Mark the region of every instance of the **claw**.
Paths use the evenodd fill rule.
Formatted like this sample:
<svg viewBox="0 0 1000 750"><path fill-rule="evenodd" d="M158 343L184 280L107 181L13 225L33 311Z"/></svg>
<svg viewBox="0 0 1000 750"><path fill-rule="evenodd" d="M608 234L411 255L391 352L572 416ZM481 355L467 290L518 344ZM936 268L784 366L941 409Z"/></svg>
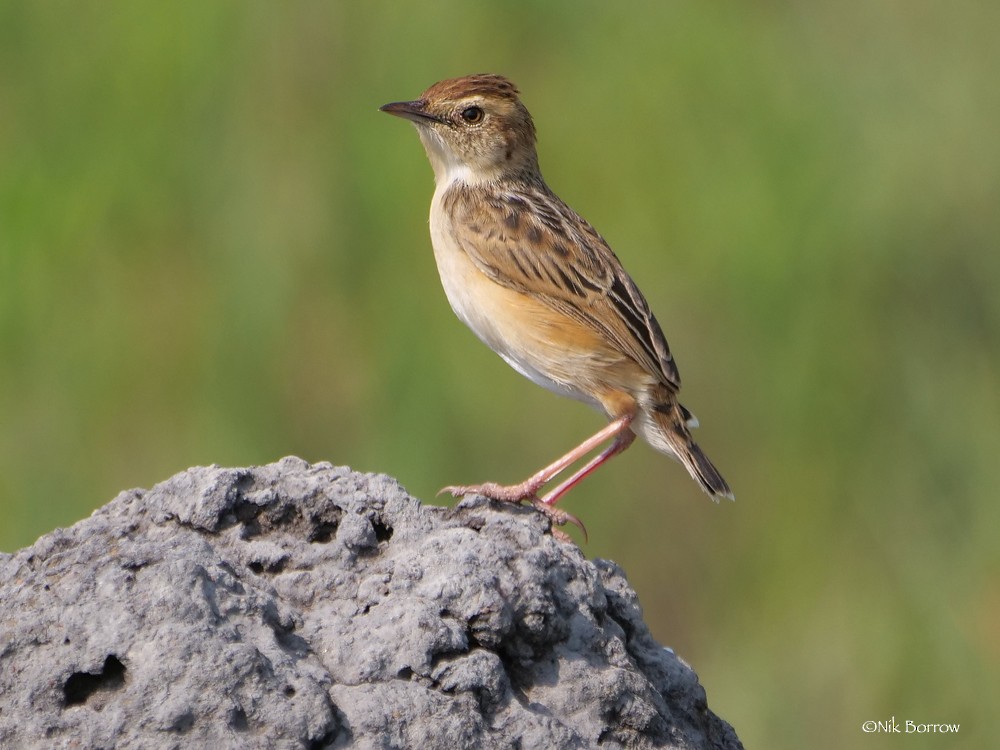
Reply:
<svg viewBox="0 0 1000 750"><path fill-rule="evenodd" d="M584 535L585 542L589 542L589 536L586 528L582 521L577 517L564 510L557 508L542 501L536 499L531 503L537 510L549 518L553 526L552 534L563 541L571 541L568 535L560 529L555 527L563 526L569 523L578 527Z"/></svg>

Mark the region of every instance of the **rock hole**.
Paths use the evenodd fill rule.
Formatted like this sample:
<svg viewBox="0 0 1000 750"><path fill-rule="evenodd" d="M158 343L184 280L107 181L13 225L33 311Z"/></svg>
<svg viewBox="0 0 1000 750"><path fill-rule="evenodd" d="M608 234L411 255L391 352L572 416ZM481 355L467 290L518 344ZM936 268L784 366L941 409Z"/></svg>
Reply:
<svg viewBox="0 0 1000 750"><path fill-rule="evenodd" d="M64 707L84 704L98 690L114 691L119 689L124 685L126 668L120 660L114 655L108 655L101 671L97 674L82 672L73 673L66 681L64 685Z"/></svg>
<svg viewBox="0 0 1000 750"><path fill-rule="evenodd" d="M308 540L313 543L328 543L331 539L337 528L337 523L323 522L316 525Z"/></svg>
<svg viewBox="0 0 1000 750"><path fill-rule="evenodd" d="M287 560L283 559L265 563L261 561L252 561L248 566L253 573L260 575L264 573L273 574L281 573L285 568Z"/></svg>
<svg viewBox="0 0 1000 750"><path fill-rule="evenodd" d="M235 707L229 711L229 727L235 731L247 731L249 727L248 719L244 710L240 707Z"/></svg>
<svg viewBox="0 0 1000 750"><path fill-rule="evenodd" d="M338 737L338 732L334 730L331 730L319 738L310 741L306 748L309 750L324 750L327 748L332 746Z"/></svg>
<svg viewBox="0 0 1000 750"><path fill-rule="evenodd" d="M286 697L291 698L297 693L294 687L288 684L284 689L283 693Z"/></svg>
<svg viewBox="0 0 1000 750"><path fill-rule="evenodd" d="M390 526L382 522L381 519L376 518L372 523L372 524L377 541L381 542L384 541L388 541L392 538L393 532L393 528Z"/></svg>

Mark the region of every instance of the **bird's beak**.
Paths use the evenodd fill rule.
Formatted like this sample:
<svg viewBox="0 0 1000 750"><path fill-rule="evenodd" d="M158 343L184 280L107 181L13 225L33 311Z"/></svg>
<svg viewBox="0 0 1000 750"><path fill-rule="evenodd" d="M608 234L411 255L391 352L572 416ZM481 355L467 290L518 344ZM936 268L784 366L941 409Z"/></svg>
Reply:
<svg viewBox="0 0 1000 750"><path fill-rule="evenodd" d="M386 104L378 109L383 112L403 118L417 123L434 122L442 122L442 119L438 116L428 112L426 108L427 104L425 100L394 102Z"/></svg>

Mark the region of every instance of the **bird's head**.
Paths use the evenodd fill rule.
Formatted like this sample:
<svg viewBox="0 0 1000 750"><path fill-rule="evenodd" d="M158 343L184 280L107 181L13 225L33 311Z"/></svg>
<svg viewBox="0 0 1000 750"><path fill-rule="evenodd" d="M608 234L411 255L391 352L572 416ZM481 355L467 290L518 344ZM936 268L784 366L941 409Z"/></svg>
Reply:
<svg viewBox="0 0 1000 750"><path fill-rule="evenodd" d="M473 185L519 174L534 175L538 170L535 146L536 135L531 116L519 98L516 86L503 76L489 74L478 74L436 82L416 100L388 103L380 110L410 120L416 126L433 168L438 185L460 180Z"/></svg>

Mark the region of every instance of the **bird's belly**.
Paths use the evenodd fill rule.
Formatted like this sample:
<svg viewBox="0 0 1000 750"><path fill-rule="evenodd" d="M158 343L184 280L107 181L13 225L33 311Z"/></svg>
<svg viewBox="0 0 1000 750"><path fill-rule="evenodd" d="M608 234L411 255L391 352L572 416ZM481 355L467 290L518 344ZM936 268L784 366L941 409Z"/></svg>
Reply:
<svg viewBox="0 0 1000 750"><path fill-rule="evenodd" d="M603 410L597 394L606 389L607 347L594 332L527 295L496 283L479 270L464 251L448 239L434 236L435 257L445 293L454 312L477 336L519 373L552 392L582 401Z"/></svg>

